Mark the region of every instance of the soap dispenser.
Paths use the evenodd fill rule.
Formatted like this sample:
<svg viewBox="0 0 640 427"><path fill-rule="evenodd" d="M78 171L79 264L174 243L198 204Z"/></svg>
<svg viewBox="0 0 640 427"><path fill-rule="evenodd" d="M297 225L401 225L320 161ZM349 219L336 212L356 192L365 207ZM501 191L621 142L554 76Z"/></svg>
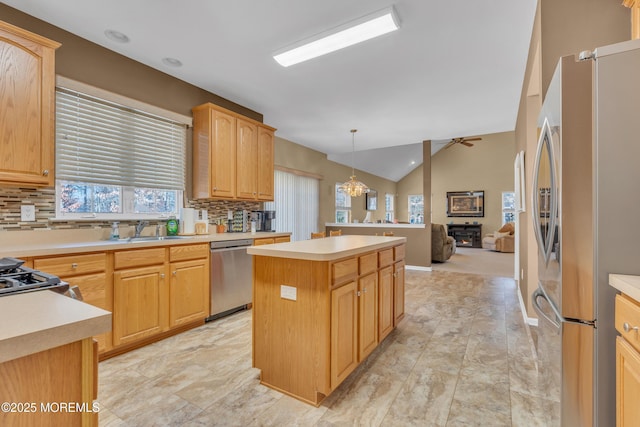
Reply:
<svg viewBox="0 0 640 427"><path fill-rule="evenodd" d="M118 227L119 221L118 223L117 221L112 223L111 237L110 235L111 240L118 240L120 236L119 235L119 225Z"/></svg>

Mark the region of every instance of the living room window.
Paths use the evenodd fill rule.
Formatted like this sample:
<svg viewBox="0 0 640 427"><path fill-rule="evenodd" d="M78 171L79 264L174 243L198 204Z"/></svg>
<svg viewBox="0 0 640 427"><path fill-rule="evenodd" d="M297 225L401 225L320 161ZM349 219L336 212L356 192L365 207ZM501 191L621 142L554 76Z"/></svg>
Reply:
<svg viewBox="0 0 640 427"><path fill-rule="evenodd" d="M509 222L515 222L516 202L515 196L515 192L502 192L502 225L503 225Z"/></svg>
<svg viewBox="0 0 640 427"><path fill-rule="evenodd" d="M385 220L391 222L393 222L394 218L394 195L392 194L386 193L385 196Z"/></svg>
<svg viewBox="0 0 640 427"><path fill-rule="evenodd" d="M186 124L182 123L65 87L56 87L56 219L121 219L164 218L178 214L185 185Z"/></svg>
<svg viewBox="0 0 640 427"><path fill-rule="evenodd" d="M351 214L351 198L346 192L340 191L341 183L335 183L335 204L336 208L335 213L335 223L349 223Z"/></svg>
<svg viewBox="0 0 640 427"><path fill-rule="evenodd" d="M409 223L420 224L424 224L424 199L423 195L408 195L408 201Z"/></svg>

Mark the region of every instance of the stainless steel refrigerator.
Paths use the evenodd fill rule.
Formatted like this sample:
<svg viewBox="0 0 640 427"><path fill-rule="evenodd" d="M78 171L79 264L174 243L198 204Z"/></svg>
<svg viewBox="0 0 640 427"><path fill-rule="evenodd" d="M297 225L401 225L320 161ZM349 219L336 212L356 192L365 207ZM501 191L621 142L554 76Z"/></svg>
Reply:
<svg viewBox="0 0 640 427"><path fill-rule="evenodd" d="M607 284L609 273L640 274L640 71L640 39L603 47L581 54L583 60L570 56L561 58L546 94L539 122L540 133L534 170L532 210L534 229L538 246L538 289L532 294L532 303L538 315L538 348L540 384L545 393L546 425L610 427L615 425L615 366L614 289Z"/></svg>

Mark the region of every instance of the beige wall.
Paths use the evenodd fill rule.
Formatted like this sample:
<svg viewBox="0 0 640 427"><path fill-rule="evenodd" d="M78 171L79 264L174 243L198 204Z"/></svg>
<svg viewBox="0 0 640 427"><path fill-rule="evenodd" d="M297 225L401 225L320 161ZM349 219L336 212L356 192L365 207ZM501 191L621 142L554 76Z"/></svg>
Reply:
<svg viewBox="0 0 640 427"><path fill-rule="evenodd" d="M320 188L320 207L318 231L323 231L325 222L335 222L335 196L334 191L336 183L341 183L349 179L352 171L350 167L328 160L326 154L316 151L276 136L275 145L275 165L321 175ZM396 183L392 181L355 169L356 178L378 192L377 210L372 212L372 220L383 220L385 215L384 193L396 194ZM362 221L366 214L364 196L352 199L352 218Z"/></svg>
<svg viewBox="0 0 640 427"><path fill-rule="evenodd" d="M537 142L537 119L545 93L560 57L567 55L574 55L583 50L592 50L596 47L631 39L631 11L623 6L621 1L583 0L540 0L532 35L515 128L516 151L525 150L526 200L531 200L531 185L534 159ZM520 254L519 261L521 272L519 286L529 317L536 317L530 302L530 296L537 286L537 258L534 234L529 211L520 215Z"/></svg>

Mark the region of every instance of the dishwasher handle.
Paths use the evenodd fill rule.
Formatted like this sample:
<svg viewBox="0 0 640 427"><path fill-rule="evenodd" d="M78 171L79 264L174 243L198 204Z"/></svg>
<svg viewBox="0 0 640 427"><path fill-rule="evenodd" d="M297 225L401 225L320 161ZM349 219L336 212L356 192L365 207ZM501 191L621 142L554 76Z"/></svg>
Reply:
<svg viewBox="0 0 640 427"><path fill-rule="evenodd" d="M231 249L250 246L254 245L252 239L240 239L242 240L220 241L212 241L210 247L211 251L216 250Z"/></svg>

